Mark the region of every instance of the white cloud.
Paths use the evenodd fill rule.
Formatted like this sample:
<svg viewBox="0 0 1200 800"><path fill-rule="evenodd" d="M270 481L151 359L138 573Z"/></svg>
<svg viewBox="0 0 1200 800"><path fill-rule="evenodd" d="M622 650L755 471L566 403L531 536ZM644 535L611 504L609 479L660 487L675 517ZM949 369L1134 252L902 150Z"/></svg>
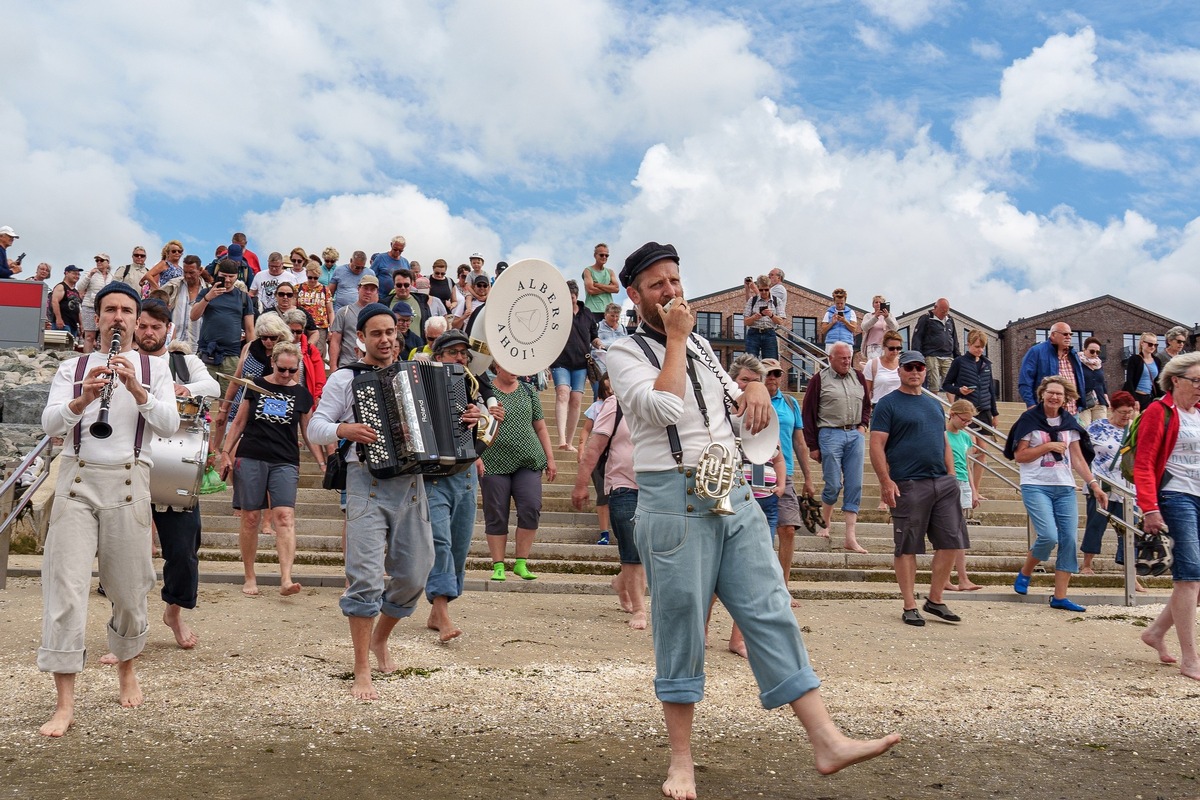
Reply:
<svg viewBox="0 0 1200 800"><path fill-rule="evenodd" d="M1027 57L1016 61L1004 71L999 96L979 99L974 104L971 114L955 127L966 152L976 159L1005 159L1014 152L1035 150L1039 135L1061 136L1060 128L1068 127L1063 118L1075 112L1097 117L1109 115L1130 103L1129 93L1120 85L1102 78L1097 72L1096 36L1088 27L1074 35L1054 34Z"/></svg>
<svg viewBox="0 0 1200 800"><path fill-rule="evenodd" d="M451 213L442 201L425 196L414 186L401 184L384 193L342 194L311 202L288 199L275 210L244 215L244 227L254 241L274 243L269 246L281 250L296 246L303 246L311 253L332 245L338 249L345 261L354 249L363 249L368 255L386 250L392 236L403 235L410 241L404 255L428 265L438 258L444 258L452 267L467 261L468 254L478 251L484 254L489 264L501 259L500 237L484 223Z"/></svg>
<svg viewBox="0 0 1200 800"><path fill-rule="evenodd" d="M912 48L912 57L915 62L923 64L929 64L940 63L946 61L946 54L942 49L930 42L922 42Z"/></svg>
<svg viewBox="0 0 1200 800"><path fill-rule="evenodd" d="M892 42L886 33L880 29L858 22L855 26L855 38L870 50L881 53L888 53L892 48Z"/></svg>
<svg viewBox="0 0 1200 800"><path fill-rule="evenodd" d="M1146 282L1144 275L1180 277L1187 265L1171 235L1133 211L1101 225L1062 207L1044 216L1019 209L1007 195L990 187L973 166L928 141L922 129L902 150L829 151L808 120L785 121L774 104L765 100L734 118L723 120L674 147L659 145L648 150L635 183L639 193L624 209L620 237L612 245L615 253L626 253L648 239L681 243L686 290L694 296L730 286L738 276L782 265L792 280L827 293L834 285L847 285L855 303L883 290L899 309L912 308L942 293L967 314L1000 326L1012 319L1109 292L1184 319L1192 315L1190 297L1161 292L1162 281ZM1200 249L1200 221L1189 228L1188 247ZM1156 261L1152 251L1173 253Z"/></svg>
<svg viewBox="0 0 1200 800"><path fill-rule="evenodd" d="M1003 51L1000 45L995 41L984 41L977 39L971 39L969 46L971 52L983 60L992 61L997 61L1003 57Z"/></svg>
<svg viewBox="0 0 1200 800"><path fill-rule="evenodd" d="M863 0L863 4L875 15L884 19L890 24L901 31L908 32L929 22L953 5L952 0Z"/></svg>

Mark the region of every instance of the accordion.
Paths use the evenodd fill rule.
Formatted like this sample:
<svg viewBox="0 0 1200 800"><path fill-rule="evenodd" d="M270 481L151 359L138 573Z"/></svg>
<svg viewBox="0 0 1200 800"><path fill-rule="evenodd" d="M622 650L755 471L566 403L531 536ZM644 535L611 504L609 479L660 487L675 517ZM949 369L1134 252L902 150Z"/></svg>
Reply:
<svg viewBox="0 0 1200 800"><path fill-rule="evenodd" d="M377 434L376 442L360 445L360 457L373 476L384 479L406 474L453 475L471 467L476 458L474 428L461 424L461 416L469 405L465 369L461 365L419 361L395 363L384 369L359 371L352 382L353 406L356 421L370 426Z"/></svg>

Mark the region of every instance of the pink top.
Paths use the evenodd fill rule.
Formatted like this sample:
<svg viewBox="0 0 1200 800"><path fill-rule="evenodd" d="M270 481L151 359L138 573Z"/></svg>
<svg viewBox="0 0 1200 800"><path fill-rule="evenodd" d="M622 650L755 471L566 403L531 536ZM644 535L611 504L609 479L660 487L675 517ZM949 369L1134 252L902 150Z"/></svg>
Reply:
<svg viewBox="0 0 1200 800"><path fill-rule="evenodd" d="M611 396L605 400L593 426L593 435L603 435L611 438L605 477L605 494L609 493L616 488L638 489L633 463L633 442L624 415L617 427L616 434L613 436L613 425L616 418L617 401L615 396Z"/></svg>

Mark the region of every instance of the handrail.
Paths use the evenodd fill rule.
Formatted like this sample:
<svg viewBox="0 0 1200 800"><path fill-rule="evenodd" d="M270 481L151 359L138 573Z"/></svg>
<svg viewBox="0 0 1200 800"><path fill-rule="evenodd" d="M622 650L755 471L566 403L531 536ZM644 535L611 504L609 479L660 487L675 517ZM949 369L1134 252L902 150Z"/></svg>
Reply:
<svg viewBox="0 0 1200 800"><path fill-rule="evenodd" d="M51 441L49 436L44 436L12 473L0 486L0 497L4 496L13 488L20 478L33 464L37 458L46 448L51 447ZM29 503L35 490L44 482L49 472L48 468L42 472L31 486L27 487L19 501L15 503L11 512L0 525L0 537L5 532Z"/></svg>

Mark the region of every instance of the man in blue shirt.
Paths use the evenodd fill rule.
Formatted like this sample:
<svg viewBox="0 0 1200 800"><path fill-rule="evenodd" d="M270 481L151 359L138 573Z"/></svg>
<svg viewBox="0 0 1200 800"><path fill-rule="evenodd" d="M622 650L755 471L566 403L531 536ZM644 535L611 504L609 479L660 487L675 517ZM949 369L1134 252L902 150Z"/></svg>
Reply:
<svg viewBox="0 0 1200 800"><path fill-rule="evenodd" d="M7 257L7 248L10 247L19 236L15 233L14 229L8 226L0 227L0 279L10 279L15 274L21 271L20 260L10 263Z"/></svg>
<svg viewBox="0 0 1200 800"><path fill-rule="evenodd" d="M785 476L777 476L777 480L786 479L784 494L779 498L777 531L779 542L778 556L787 586L793 559L795 530L802 522L797 494L794 488L794 462L798 460L803 479L803 491L806 496L813 496L814 489L811 477L808 448L804 440L801 409L798 401L781 390L783 375L782 365L775 359L764 359L763 364L767 371L764 381L780 424L779 431L780 445L787 471Z"/></svg>
<svg viewBox="0 0 1200 800"><path fill-rule="evenodd" d="M409 269L409 260L402 255L406 245L405 237L399 235L392 238L389 252L375 254L371 261L371 267L380 282L380 298L385 297L393 291L394 285L394 272L399 269Z"/></svg>
<svg viewBox="0 0 1200 800"><path fill-rule="evenodd" d="M882 501L892 510L894 533L894 570L903 600L903 623L922 627L926 622L917 609L915 598L916 555L924 554L926 534L934 547L930 589L924 607L925 612L951 623L961 621L941 600L956 556L969 545L964 515L961 510L952 450L945 434L945 421L939 401L921 392L926 370L925 358L919 351L907 350L899 357L901 387L885 396L875 405L871 420L870 459L880 485Z"/></svg>

